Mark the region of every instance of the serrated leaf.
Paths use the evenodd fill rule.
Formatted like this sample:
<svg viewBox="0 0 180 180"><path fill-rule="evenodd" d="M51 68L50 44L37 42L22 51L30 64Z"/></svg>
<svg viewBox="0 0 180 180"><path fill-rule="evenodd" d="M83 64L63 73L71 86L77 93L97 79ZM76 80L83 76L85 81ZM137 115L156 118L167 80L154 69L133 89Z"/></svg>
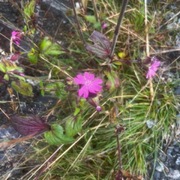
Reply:
<svg viewBox="0 0 180 180"><path fill-rule="evenodd" d="M27 96L31 96L32 98L33 94L33 90L32 86L28 83L22 80L18 80L20 81L12 81L11 85L14 90L23 95Z"/></svg>
<svg viewBox="0 0 180 180"><path fill-rule="evenodd" d="M66 121L65 129L66 133L67 136L72 137L76 135L76 134L82 130L82 120L79 116L77 119L72 118L74 117L69 117Z"/></svg>

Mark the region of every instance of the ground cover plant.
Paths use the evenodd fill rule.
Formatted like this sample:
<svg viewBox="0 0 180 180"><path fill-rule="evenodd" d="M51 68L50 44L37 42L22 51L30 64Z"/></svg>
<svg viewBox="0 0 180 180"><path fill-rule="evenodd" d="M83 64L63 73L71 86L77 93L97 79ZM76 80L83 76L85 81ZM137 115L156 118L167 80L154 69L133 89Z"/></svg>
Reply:
<svg viewBox="0 0 180 180"><path fill-rule="evenodd" d="M5 141L0 144L0 148L6 148L15 143L23 142L30 139L32 151L25 160L17 165L16 169L24 167L29 163L36 163L21 177L25 179L123 179L151 179L148 175L148 168L151 161L158 161L157 155L163 144L163 140L172 134L178 112L179 97L173 91L179 84L179 56L172 58L170 53L176 53L180 50L168 38L174 39L178 33L179 26L168 29L172 22L176 24L179 9L175 9L174 15L168 18L168 5L172 5L174 1L118 1L106 0L92 1L84 0L80 3L71 2L71 7L67 10L65 15L72 27L68 32L64 32L65 45L49 35L36 24L36 5L39 3L34 0L26 1L12 2L13 7L18 9L24 19L22 27L13 27L9 41L9 52L4 55L0 62L0 85L8 84L7 90L11 89L18 97L31 98L35 96L37 91L42 96L56 97L57 101L52 108L38 114L21 114L20 101L14 102L14 114L9 116L4 109L0 108L1 112L5 115L16 131L23 136L15 141ZM23 41L29 46L27 51L23 46ZM168 75L173 73L173 78ZM2 104L10 103L1 101Z"/></svg>

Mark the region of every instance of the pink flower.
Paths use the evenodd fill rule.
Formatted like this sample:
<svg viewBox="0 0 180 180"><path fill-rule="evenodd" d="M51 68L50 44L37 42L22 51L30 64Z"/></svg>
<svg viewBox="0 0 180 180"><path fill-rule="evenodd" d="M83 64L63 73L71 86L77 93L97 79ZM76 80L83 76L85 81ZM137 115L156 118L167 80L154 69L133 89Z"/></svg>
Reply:
<svg viewBox="0 0 180 180"><path fill-rule="evenodd" d="M21 32L17 31L12 31L11 36L12 41L17 45L21 44L20 43L21 38L22 34Z"/></svg>
<svg viewBox="0 0 180 180"><path fill-rule="evenodd" d="M86 98L94 96L98 95L96 94L102 91L102 85L101 85L103 81L101 80L103 79L97 78L96 79L95 75L88 72L83 73L85 74L78 74L74 79L74 83L78 85L79 85L80 89L78 91L78 95L81 97Z"/></svg>
<svg viewBox="0 0 180 180"><path fill-rule="evenodd" d="M101 26L103 30L104 29L108 27L108 24L104 22L103 22Z"/></svg>
<svg viewBox="0 0 180 180"><path fill-rule="evenodd" d="M20 57L20 52L16 52L16 53L10 55L10 60L13 61L18 61L18 60Z"/></svg>
<svg viewBox="0 0 180 180"><path fill-rule="evenodd" d="M160 66L161 62L155 57L153 57L152 60L151 64L148 69L148 71L146 75L146 78L149 79L153 78L156 74L156 73Z"/></svg>
<svg viewBox="0 0 180 180"><path fill-rule="evenodd" d="M99 113L102 109L101 106L97 106L96 109Z"/></svg>

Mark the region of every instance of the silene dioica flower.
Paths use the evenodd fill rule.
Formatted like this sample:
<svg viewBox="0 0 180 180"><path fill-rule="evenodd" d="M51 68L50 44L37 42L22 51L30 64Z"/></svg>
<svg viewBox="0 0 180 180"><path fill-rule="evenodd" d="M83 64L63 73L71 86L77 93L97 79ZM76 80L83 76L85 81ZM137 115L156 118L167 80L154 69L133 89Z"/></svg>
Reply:
<svg viewBox="0 0 180 180"><path fill-rule="evenodd" d="M17 45L21 44L20 43L21 38L22 36L22 32L18 31L12 31L11 36L12 41Z"/></svg>
<svg viewBox="0 0 180 180"><path fill-rule="evenodd" d="M91 73L87 72L82 73L84 74L78 74L74 79L74 83L78 85L79 85L78 96L81 97L85 98L86 99L90 97L95 97L98 93L102 91L102 83L103 83L102 79L95 77L95 75Z"/></svg>
<svg viewBox="0 0 180 180"><path fill-rule="evenodd" d="M159 68L161 64L161 62L155 57L153 57L150 65L148 69L148 71L146 75L146 78L149 79L153 78L156 74L156 73Z"/></svg>

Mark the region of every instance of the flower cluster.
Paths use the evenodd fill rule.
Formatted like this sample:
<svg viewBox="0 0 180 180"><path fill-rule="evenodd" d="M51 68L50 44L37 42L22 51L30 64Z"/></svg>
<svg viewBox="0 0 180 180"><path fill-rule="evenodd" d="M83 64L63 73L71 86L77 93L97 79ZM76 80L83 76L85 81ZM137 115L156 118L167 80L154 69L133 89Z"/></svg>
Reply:
<svg viewBox="0 0 180 180"><path fill-rule="evenodd" d="M79 98L80 97L82 97L86 99L90 97L94 97L95 96L100 92L102 91L102 83L103 83L102 79L98 78L96 78L94 74L87 72L83 73L85 74L78 74L74 79L74 83L80 87L78 91Z"/></svg>
<svg viewBox="0 0 180 180"><path fill-rule="evenodd" d="M22 37L22 33L18 31L12 31L11 36L12 41L17 45L21 44L20 43L21 37Z"/></svg>
<svg viewBox="0 0 180 180"><path fill-rule="evenodd" d="M159 68L161 64L161 63L155 56L154 58L153 56L152 61L148 69L148 71L146 75L146 78L149 79L153 78L156 74L156 73Z"/></svg>

